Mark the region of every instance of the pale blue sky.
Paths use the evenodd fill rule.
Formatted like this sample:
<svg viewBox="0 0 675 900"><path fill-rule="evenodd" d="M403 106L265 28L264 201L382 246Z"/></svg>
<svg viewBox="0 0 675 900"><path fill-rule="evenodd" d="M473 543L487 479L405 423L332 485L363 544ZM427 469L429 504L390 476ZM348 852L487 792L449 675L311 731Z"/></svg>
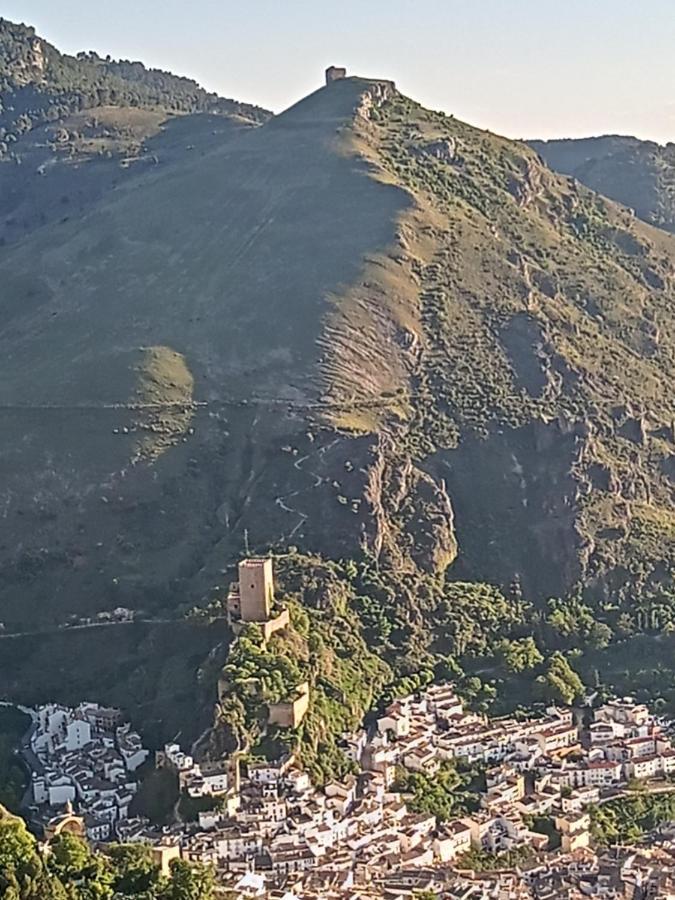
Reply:
<svg viewBox="0 0 675 900"><path fill-rule="evenodd" d="M192 76L209 89L279 111L319 85L326 64L346 65L351 73L394 78L401 90L433 108L442 109L472 123L514 137L576 136L612 132L633 134L662 141L675 139L675 0L417 0L240 0L0 0L0 16L33 24L42 35L67 52L92 49Z"/></svg>

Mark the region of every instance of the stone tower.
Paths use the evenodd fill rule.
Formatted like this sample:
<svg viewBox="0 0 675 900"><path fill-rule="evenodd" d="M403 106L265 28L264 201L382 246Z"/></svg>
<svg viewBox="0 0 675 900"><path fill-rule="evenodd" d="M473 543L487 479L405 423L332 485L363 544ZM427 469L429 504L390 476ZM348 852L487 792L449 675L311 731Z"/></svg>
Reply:
<svg viewBox="0 0 675 900"><path fill-rule="evenodd" d="M326 69L325 74L326 85L328 85L335 81L341 80L346 78L346 69L342 67L331 66Z"/></svg>
<svg viewBox="0 0 675 900"><path fill-rule="evenodd" d="M264 559L245 559L239 563L239 578L240 610L241 620L245 622L265 622L269 620L274 599L274 590L272 561L269 557Z"/></svg>

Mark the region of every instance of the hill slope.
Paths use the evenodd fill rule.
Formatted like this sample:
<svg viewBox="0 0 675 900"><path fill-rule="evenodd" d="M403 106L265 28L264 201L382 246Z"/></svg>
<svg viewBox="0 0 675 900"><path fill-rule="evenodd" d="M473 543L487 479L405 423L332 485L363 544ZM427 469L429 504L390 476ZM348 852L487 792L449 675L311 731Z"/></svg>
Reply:
<svg viewBox="0 0 675 900"><path fill-rule="evenodd" d="M48 692L71 698L94 682L110 701L137 704L142 682L144 724L160 703L164 723L175 711L164 681L148 684L158 666L163 670L166 641L156 626L114 626L62 633L61 624L125 605L145 618L172 620L222 580L222 571L250 541L256 545L304 538L294 496L307 489L316 513L311 540L327 551L358 553L361 532L353 512L339 504L333 480L311 474L289 445L309 444L322 393L317 371L322 316L331 306L327 295L360 275L363 253L392 242L397 209L407 202L403 193L370 180L365 163L330 150L338 129L350 121L359 89L351 86L346 94L337 90L326 106L311 98L265 129L243 129L208 155L186 157L142 175L99 204L85 219L44 227L18 245L0 250L0 267L11 276L3 295L2 346L10 351L2 400L2 453L8 477L3 487L3 511L14 534L2 546L0 618L10 632L54 631L44 636L6 639L0 691L32 701ZM349 439L342 443L331 433L317 458L327 471L343 471ZM173 650L172 669L179 671L188 657L196 669L205 638L195 635ZM53 669L48 677L41 658L61 660L79 646L78 672ZM367 463L370 440L354 442ZM115 661L107 659L113 640Z"/></svg>
<svg viewBox="0 0 675 900"><path fill-rule="evenodd" d="M471 620L469 595L443 594L443 578L494 581L537 604L581 591L612 629L621 617L635 617L634 592L671 584L675 555L673 396L675 238L634 220L625 210L544 167L533 150L424 109L383 81L352 78L329 85L258 128L241 129L207 153L146 172L94 205L84 217L46 226L0 254L0 435L3 463L0 616L9 628L28 629L123 605L168 619L223 585L226 569L246 549L297 546L305 552L375 564L385 617L394 609L395 655L415 665L432 646L447 653L455 615Z"/></svg>
<svg viewBox="0 0 675 900"><path fill-rule="evenodd" d="M74 57L63 54L28 27L0 18L0 243L14 242L45 223L79 215L117 185L139 175L146 169L185 155L197 155L216 142L221 143L232 131L264 122L271 115L263 109L210 94L190 79L146 67L142 63L101 58L94 53L81 53Z"/></svg>
<svg viewBox="0 0 675 900"><path fill-rule="evenodd" d="M573 176L589 187L635 210L636 214L646 222L673 232L675 228L675 145L669 144L665 146L631 137L606 136L596 138L542 141L529 142L552 168L560 172Z"/></svg>

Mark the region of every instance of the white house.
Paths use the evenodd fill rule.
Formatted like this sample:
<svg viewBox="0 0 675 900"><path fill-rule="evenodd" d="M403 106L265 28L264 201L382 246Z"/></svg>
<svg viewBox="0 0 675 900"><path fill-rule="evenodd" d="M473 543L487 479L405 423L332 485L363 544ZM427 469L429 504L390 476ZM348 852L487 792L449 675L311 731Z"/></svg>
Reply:
<svg viewBox="0 0 675 900"><path fill-rule="evenodd" d="M471 848L471 829L462 819L457 819L446 824L444 828L440 831L433 844L434 855L439 862L443 863L451 860L463 853L468 852Z"/></svg>
<svg viewBox="0 0 675 900"><path fill-rule="evenodd" d="M139 734L131 729L130 723L116 729L116 738L118 750L128 771L133 772L143 764L149 755L149 751L143 747L141 739Z"/></svg>
<svg viewBox="0 0 675 900"><path fill-rule="evenodd" d="M82 748L91 741L91 724L86 720L79 718L74 718L68 722L65 728L65 736L64 743L65 747L69 752L73 752Z"/></svg>
<svg viewBox="0 0 675 900"><path fill-rule="evenodd" d="M651 756L640 756L632 759L626 763L626 774L630 777L639 779L652 778L662 773L662 760L660 756L653 755Z"/></svg>
<svg viewBox="0 0 675 900"><path fill-rule="evenodd" d="M403 737L409 734L411 725L411 720L409 704L405 701L395 701L387 707L384 715L377 720L377 724L378 732L382 734L391 733L397 738Z"/></svg>
<svg viewBox="0 0 675 900"><path fill-rule="evenodd" d="M62 806L69 801L74 801L76 796L76 790L74 785L66 775L53 780L49 785L48 790L48 802L50 806Z"/></svg>
<svg viewBox="0 0 675 900"><path fill-rule="evenodd" d="M171 743L164 746L163 757L166 762L180 773L192 769L194 765L194 761L193 757L182 752L179 745L175 743Z"/></svg>
<svg viewBox="0 0 675 900"><path fill-rule="evenodd" d="M109 840L112 835L112 827L110 821L103 819L98 819L88 814L85 818L85 827L87 836L91 842L101 842Z"/></svg>

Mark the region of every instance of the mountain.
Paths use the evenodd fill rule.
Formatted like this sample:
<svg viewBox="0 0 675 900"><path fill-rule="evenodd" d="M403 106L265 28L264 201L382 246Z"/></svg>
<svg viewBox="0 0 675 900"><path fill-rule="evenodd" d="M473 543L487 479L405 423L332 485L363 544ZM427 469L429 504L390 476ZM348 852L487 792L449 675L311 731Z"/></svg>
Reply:
<svg viewBox="0 0 675 900"><path fill-rule="evenodd" d="M636 138L610 135L597 138L538 141L528 142L553 169L576 178L588 187L629 207L644 221L675 233L675 144L660 145L654 142L640 140Z"/></svg>
<svg viewBox="0 0 675 900"><path fill-rule="evenodd" d="M328 755L328 737L353 724L389 681L443 671L474 673L466 688L507 677L508 642L535 638L542 651L574 650L597 681L602 650L622 647L612 666L624 673L625 638L656 634L675 618L671 589L675 555L673 395L675 239L543 164L535 150L422 108L386 80L352 77L334 81L263 124L233 129L203 150L148 167L72 215L48 222L0 250L0 450L3 459L0 615L8 634L0 640L0 693L30 699L46 692L122 700L164 721L176 685L184 692L170 714L182 725L193 701L184 673L197 670L202 715L230 637L220 620L200 628L198 611L176 624L192 606L218 608L237 559L245 552L291 554L278 563L281 590L295 601L291 650L310 676L315 699L309 719L315 759ZM141 625L74 629L63 625L123 607L137 612ZM258 707L241 701L227 716L255 719ZM539 683L529 670L519 684L524 692ZM673 648L653 637L652 658Z"/></svg>
<svg viewBox="0 0 675 900"><path fill-rule="evenodd" d="M184 583L242 550L245 530L255 546L298 544L331 557L356 554L364 542L402 570L450 563L459 539L461 572L505 584L517 576L531 593L562 594L579 580L616 578L616 562L634 552L646 564L650 521L669 522L670 385L672 240L590 192L554 175L528 149L423 110L383 82L351 79L321 90L262 127L243 130L214 151L122 186L82 218L43 228L3 254L0 264L5 292L2 341L7 479L6 516L19 556L9 555L18 572L58 571L69 612L90 611L92 602L138 606L137 591ZM5 603L5 620L35 615L22 586L17 608Z"/></svg>
<svg viewBox="0 0 675 900"><path fill-rule="evenodd" d="M142 63L101 57L92 52L68 57L36 34L34 28L0 19L0 244L12 242L47 223L78 215L119 184L132 179L149 167L161 165L185 154L197 155L238 128L255 126L269 118L270 113L254 105L228 100L207 92L193 80L146 67Z"/></svg>

